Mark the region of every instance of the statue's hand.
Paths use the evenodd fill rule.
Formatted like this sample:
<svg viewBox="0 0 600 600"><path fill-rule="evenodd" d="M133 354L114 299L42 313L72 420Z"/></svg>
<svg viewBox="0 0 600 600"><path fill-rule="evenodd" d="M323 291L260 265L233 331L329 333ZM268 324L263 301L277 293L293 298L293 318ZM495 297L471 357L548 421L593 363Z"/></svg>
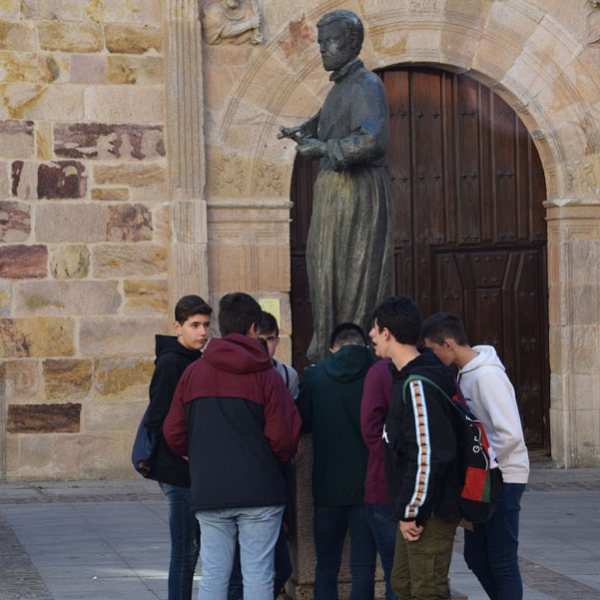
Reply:
<svg viewBox="0 0 600 600"><path fill-rule="evenodd" d="M297 126L286 128L288 127L280 126L279 131L277 135L277 139L289 138L294 141L298 142L303 139L302 126Z"/></svg>
<svg viewBox="0 0 600 600"><path fill-rule="evenodd" d="M327 144L319 140L312 138L308 138L300 141L295 149L305 158L311 160L317 160L327 155Z"/></svg>

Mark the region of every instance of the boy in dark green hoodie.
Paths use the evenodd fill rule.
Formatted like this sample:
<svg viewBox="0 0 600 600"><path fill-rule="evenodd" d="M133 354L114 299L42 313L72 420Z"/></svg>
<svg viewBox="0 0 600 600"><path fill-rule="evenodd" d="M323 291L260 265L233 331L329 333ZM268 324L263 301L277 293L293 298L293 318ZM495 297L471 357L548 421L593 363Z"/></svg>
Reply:
<svg viewBox="0 0 600 600"><path fill-rule="evenodd" d="M317 557L314 594L314 600L338 600L337 579L341 563L343 544L346 532L350 530L351 544L350 568L352 575L352 597L361 600L372 600L374 596L374 582L376 558L376 547L371 530L366 520L364 504L364 486L368 456L368 451L362 438L360 424L360 406L365 376L374 361L363 331L357 324L345 323L336 327L331 335L330 346L331 355L321 362L307 368L301 382L297 403L303 422L303 432L313 433L313 466L314 534Z"/></svg>

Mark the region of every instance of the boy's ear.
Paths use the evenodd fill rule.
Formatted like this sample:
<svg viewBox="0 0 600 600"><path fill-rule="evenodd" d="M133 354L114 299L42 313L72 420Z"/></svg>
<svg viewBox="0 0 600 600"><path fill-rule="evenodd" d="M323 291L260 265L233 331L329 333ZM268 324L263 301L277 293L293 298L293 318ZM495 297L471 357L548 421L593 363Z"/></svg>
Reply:
<svg viewBox="0 0 600 600"><path fill-rule="evenodd" d="M181 333L182 329L181 325L178 321L174 321L173 325L176 334L178 337Z"/></svg>
<svg viewBox="0 0 600 600"><path fill-rule="evenodd" d="M454 351L455 350L457 346L456 341L452 338L445 338L443 341L442 346L452 351Z"/></svg>

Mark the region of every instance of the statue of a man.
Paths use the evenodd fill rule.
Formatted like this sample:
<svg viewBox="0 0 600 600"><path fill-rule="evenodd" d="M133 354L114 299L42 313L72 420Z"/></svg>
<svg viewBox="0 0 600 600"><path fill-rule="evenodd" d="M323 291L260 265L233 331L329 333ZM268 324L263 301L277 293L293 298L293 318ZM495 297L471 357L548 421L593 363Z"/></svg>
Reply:
<svg viewBox="0 0 600 600"><path fill-rule="evenodd" d="M319 361L328 354L330 332L341 322L354 322L368 331L372 325L370 314L380 301L394 293L393 199L386 157L389 139L389 112L385 90L379 77L367 69L358 58L364 36L363 24L354 13L344 10L336 10L325 15L318 23L318 41L324 69L331 72L333 84L319 113L300 126L280 128L279 138L288 137L297 142L296 150L306 158L320 161L319 171L314 187L313 210L308 234L306 258L314 325L314 334L308 352L309 361Z"/></svg>

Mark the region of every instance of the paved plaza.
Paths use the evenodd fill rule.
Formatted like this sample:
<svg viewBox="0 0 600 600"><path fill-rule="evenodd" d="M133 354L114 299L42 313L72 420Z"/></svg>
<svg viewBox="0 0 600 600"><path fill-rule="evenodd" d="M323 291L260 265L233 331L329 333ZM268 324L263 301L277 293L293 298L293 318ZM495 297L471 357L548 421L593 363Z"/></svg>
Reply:
<svg viewBox="0 0 600 600"><path fill-rule="evenodd" d="M156 483L137 478L132 480L23 483L0 484L0 600L166 600L169 539L166 517L166 504ZM600 470L568 470L545 468L533 468L527 493L523 497L520 553L526 600L600 600ZM486 596L465 566L460 553L462 542L458 534L451 571L452 588L474 600L486 600Z"/></svg>

